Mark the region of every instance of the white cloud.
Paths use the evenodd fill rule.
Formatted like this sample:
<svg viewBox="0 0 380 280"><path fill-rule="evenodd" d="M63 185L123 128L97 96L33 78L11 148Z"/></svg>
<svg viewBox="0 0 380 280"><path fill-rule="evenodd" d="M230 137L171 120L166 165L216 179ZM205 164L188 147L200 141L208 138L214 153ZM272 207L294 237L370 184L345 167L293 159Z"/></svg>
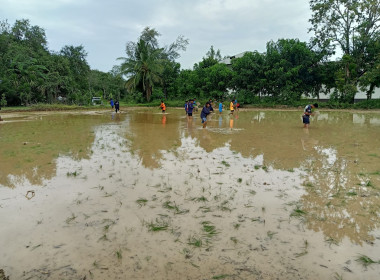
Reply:
<svg viewBox="0 0 380 280"><path fill-rule="evenodd" d="M308 0L193 0L156 0L136 1L114 0L105 1L97 0L0 0L2 3L0 13L1 20L7 18L11 24L17 19L26 18L30 19L32 25L38 25L46 30L50 49L57 50L67 44L78 45L82 43L89 54L88 59L91 67L105 71L110 70L114 64L119 63L114 59L125 55L124 51L126 42L135 41L146 25L157 29L162 35L159 41L163 44L169 44L175 40L178 35L183 35L191 40L186 52L182 56L179 61L184 68L192 67L194 63L199 62L211 46L221 50L222 55L232 55L247 50L254 50L265 51L266 43L270 40L276 40L280 38L298 38L306 42L310 36L307 31L310 14Z"/></svg>

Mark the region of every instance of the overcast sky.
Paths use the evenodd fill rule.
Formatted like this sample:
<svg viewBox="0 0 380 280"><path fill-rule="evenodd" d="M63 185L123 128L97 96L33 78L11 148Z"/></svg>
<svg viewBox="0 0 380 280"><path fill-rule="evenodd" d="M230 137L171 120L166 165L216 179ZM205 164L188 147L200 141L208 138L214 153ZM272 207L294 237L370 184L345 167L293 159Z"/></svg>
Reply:
<svg viewBox="0 0 380 280"><path fill-rule="evenodd" d="M88 54L87 59L92 69L96 69L107 72L115 65L119 64L116 58L125 56L125 44L129 41L136 41L144 27L148 26L156 29L161 35L159 41L162 46L172 43L179 35L183 35L190 40L186 51L182 53L179 61L182 67L190 69L205 56L211 45L216 49L220 49L222 56L237 54L247 50L264 52L267 41L285 38L297 38L303 41L309 41L310 35L307 31L310 26L308 20L311 15L308 0L142 0L138 1L132 0L0 0L0 20L7 19L12 26L16 19L29 19L32 25L37 25L45 30L50 50L58 51L65 45L83 45Z"/></svg>

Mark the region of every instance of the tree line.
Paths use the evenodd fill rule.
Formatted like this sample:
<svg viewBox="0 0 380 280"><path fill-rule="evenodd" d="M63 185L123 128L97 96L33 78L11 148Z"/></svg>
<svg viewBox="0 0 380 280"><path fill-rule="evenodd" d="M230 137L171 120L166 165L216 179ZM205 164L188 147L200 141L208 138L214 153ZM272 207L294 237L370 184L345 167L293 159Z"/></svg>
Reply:
<svg viewBox="0 0 380 280"><path fill-rule="evenodd" d="M312 12L310 32L315 36L308 42L303 42L297 39L281 39L267 43L265 52L247 51L242 57L236 58L232 57L229 64L224 63L221 53L212 46L205 56L190 69L182 69L177 61L181 51L185 51L189 41L183 36L178 36L175 42L161 47L158 41L160 34L155 28L146 27L136 41L131 41L126 44L126 56L118 59L120 63L107 73L95 70L91 70L86 60L87 53L82 46L65 46L58 52L52 52L47 49L47 42L44 30L37 26L32 26L28 20L17 20L12 27L4 20L0 25L0 92L2 105L28 105L34 103L50 103L57 102L58 98L72 104L88 104L93 96L101 96L106 99L113 98L122 99L128 102L144 103L161 99L172 100L183 100L195 97L201 99L216 98L225 99L232 95L238 96L241 103L256 103L264 100L284 104L291 104L305 97L318 99L321 94L328 93L331 99L337 102L352 103L359 89L366 92L367 99L371 99L375 88L380 87L380 0L310 0L310 7ZM333 55L338 56L335 60L331 59Z"/></svg>

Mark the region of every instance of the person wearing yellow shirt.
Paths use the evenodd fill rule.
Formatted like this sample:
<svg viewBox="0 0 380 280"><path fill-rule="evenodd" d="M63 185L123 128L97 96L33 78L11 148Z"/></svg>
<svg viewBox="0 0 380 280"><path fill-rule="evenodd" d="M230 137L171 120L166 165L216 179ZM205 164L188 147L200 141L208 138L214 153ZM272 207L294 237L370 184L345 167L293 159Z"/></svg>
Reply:
<svg viewBox="0 0 380 280"><path fill-rule="evenodd" d="M233 115L234 113L234 102L235 101L231 100L230 105L230 114Z"/></svg>

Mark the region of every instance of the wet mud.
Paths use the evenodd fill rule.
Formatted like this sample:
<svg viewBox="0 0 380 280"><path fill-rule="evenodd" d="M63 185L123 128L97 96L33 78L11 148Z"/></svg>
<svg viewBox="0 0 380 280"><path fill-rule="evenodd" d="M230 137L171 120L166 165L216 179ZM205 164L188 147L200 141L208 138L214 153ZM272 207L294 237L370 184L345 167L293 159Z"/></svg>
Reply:
<svg viewBox="0 0 380 280"><path fill-rule="evenodd" d="M109 112L3 114L0 128L0 264L4 274L13 279L378 279L380 274L380 230L380 113L322 112L312 120L309 131L302 128L301 113L294 111L241 111L233 116L215 114L210 117L207 128L202 130L199 116L187 121L184 111L172 109L165 116L149 109L135 109L116 114Z"/></svg>

